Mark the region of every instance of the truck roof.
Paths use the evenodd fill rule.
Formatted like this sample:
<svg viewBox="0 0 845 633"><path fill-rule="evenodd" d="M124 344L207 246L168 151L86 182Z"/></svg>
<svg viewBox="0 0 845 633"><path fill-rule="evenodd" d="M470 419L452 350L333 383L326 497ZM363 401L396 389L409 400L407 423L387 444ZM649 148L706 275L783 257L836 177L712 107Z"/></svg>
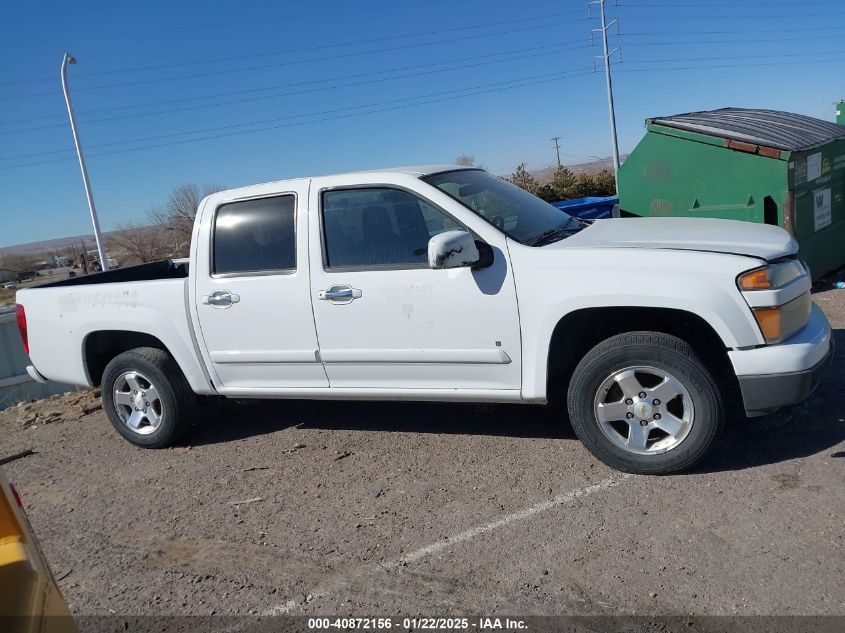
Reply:
<svg viewBox="0 0 845 633"><path fill-rule="evenodd" d="M418 177L449 171L465 169L479 169L477 168L469 167L451 164L433 164L431 165L401 166L349 172L342 172L331 174L325 174L317 176L307 176L252 184L241 187L237 187L218 192L216 194L224 194L242 190L245 190L270 184L336 176L364 174L405 174Z"/></svg>
<svg viewBox="0 0 845 633"><path fill-rule="evenodd" d="M472 169L472 167L463 166L451 164L435 164L431 165L404 166L367 170L348 173L401 173L418 176L425 176L437 173L448 171L464 169Z"/></svg>

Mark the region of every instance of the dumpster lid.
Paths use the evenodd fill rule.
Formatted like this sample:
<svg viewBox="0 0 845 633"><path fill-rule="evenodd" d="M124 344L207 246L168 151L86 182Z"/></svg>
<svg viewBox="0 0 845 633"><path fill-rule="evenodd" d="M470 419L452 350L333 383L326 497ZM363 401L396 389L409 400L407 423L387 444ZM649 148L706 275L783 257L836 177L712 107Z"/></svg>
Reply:
<svg viewBox="0 0 845 633"><path fill-rule="evenodd" d="M812 149L838 139L845 139L845 126L800 114L760 109L724 108L715 110L689 113L646 119L647 124L653 124L734 140L744 141L789 151L800 151Z"/></svg>

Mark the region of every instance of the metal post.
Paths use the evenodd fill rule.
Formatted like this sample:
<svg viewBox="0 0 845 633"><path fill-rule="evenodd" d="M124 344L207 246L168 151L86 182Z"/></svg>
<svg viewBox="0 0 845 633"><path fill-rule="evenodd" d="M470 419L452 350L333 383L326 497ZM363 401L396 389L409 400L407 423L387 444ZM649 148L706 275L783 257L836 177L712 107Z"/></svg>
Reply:
<svg viewBox="0 0 845 633"><path fill-rule="evenodd" d="M101 270L108 271L108 265L105 249L103 245L99 223L81 145L78 134L77 126L67 83L66 68L68 64L76 64L75 57L65 52L61 67L61 80L75 145L85 189L89 209L93 226L95 239L100 260Z"/></svg>
<svg viewBox="0 0 845 633"><path fill-rule="evenodd" d="M560 151L559 140L562 138L558 136L556 137L552 137L550 140L554 141L557 155L557 163L559 170L561 167Z"/></svg>
<svg viewBox="0 0 845 633"><path fill-rule="evenodd" d="M610 124L612 141L614 174L615 179L618 174L618 169L620 164L617 135L610 63L610 59L613 54L620 50L617 48L612 51L608 51L608 43L607 32L610 27L618 23L615 19L609 24L606 23L605 7L605 0L596 0L593 4L598 4L600 10L601 28L596 30L601 31L603 46L603 58L605 71Z"/></svg>

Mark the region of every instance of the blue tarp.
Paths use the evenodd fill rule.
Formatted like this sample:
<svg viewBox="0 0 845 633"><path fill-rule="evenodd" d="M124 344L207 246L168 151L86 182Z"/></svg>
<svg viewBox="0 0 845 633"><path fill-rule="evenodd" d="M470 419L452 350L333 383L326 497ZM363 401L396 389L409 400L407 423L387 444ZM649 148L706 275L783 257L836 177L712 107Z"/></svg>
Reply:
<svg viewBox="0 0 845 633"><path fill-rule="evenodd" d="M619 200L618 196L609 196L607 197L588 197L563 201L552 203L553 205L571 215L585 219L591 219L608 218L612 217L612 210Z"/></svg>

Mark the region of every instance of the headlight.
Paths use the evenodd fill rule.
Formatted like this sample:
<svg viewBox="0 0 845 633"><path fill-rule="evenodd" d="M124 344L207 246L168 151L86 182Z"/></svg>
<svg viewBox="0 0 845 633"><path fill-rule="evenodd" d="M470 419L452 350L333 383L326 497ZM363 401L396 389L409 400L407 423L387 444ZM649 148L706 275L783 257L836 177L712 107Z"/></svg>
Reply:
<svg viewBox="0 0 845 633"><path fill-rule="evenodd" d="M740 289L744 291L765 290L773 290L781 288L807 273L799 260L790 260L749 271L739 276L737 282Z"/></svg>

